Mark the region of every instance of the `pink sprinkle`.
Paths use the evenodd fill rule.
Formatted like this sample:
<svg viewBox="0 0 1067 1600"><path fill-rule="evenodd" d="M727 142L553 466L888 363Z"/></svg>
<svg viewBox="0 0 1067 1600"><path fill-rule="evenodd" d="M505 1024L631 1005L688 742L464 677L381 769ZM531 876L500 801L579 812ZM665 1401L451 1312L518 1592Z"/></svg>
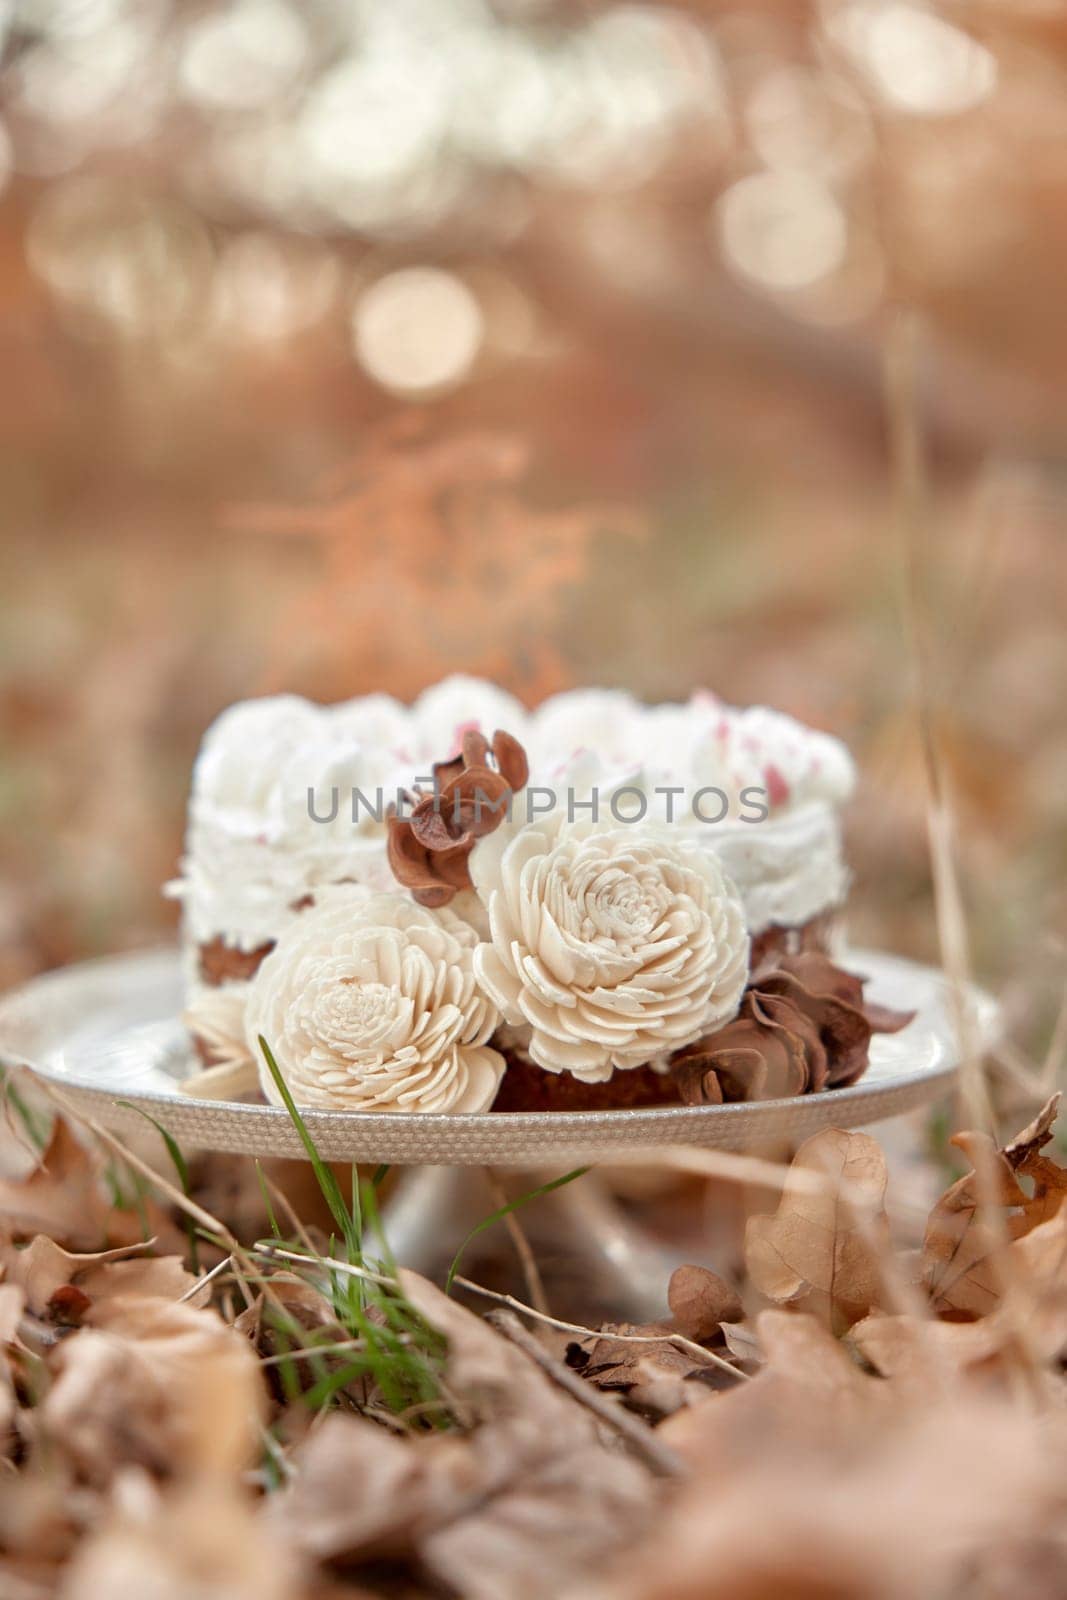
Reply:
<svg viewBox="0 0 1067 1600"><path fill-rule="evenodd" d="M790 792L789 785L779 770L773 763L769 763L764 770L764 775L767 787L768 797L772 807L783 804L788 800Z"/></svg>
<svg viewBox="0 0 1067 1600"><path fill-rule="evenodd" d="M453 747L449 759L453 759L461 754L463 738L467 733L480 731L480 724L476 719L457 724L453 734Z"/></svg>

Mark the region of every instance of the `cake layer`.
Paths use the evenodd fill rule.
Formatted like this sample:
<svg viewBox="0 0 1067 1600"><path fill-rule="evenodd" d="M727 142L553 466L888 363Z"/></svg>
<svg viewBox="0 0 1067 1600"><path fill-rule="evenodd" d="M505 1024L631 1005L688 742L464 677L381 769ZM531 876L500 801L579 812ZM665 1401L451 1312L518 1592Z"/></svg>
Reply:
<svg viewBox="0 0 1067 1600"><path fill-rule="evenodd" d="M557 695L532 712L488 682L453 677L430 689L410 708L380 694L324 708L291 695L251 701L227 709L208 731L195 767L181 880L171 889L183 901L183 932L189 988L246 980L252 967L320 885L350 881L376 889L396 888L386 855L386 812L400 791L429 778L432 763L454 756L466 729L507 730L525 746L531 764L528 800L540 807L575 804L584 817L595 789L603 806L628 796L622 811L677 828L717 854L740 892L751 934L801 927L844 903L848 885L837 812L853 785L853 765L841 742L764 707L737 710L702 692L683 705L644 706L620 690L586 690Z"/></svg>

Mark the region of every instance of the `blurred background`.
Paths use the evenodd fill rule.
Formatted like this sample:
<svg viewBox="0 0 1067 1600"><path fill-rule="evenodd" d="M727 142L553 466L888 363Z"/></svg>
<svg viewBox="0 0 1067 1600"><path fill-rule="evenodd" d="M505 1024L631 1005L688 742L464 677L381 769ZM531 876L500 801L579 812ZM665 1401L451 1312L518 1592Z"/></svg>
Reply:
<svg viewBox="0 0 1067 1600"><path fill-rule="evenodd" d="M1067 346L1067 10L1060 0L783 0L646 5L494 0L0 0L0 987L47 965L166 938L174 912L158 894L179 853L190 765L204 726L230 700L286 688L328 700L382 687L406 697L451 669L489 674L530 700L572 683L605 683L666 699L706 684L734 702L765 700L846 737L865 771L851 823L856 934L927 958L937 953L925 830L926 782L916 727L915 633L927 635L925 684L954 799L975 966L1004 996L1026 1046L1044 1051L1064 989L1065 945ZM921 435L929 485L916 500L906 445Z"/></svg>

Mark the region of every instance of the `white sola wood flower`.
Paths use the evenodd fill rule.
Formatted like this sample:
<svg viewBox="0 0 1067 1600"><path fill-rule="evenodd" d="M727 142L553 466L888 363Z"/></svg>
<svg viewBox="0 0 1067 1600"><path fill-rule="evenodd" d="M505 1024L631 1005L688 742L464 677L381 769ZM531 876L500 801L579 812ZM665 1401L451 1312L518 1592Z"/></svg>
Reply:
<svg viewBox="0 0 1067 1600"><path fill-rule="evenodd" d="M501 1055L486 1045L499 1019L496 1008L477 987L472 966L477 934L450 910L428 911L401 894L375 894L352 885L319 892L315 906L302 913L283 933L250 984L246 1010L246 1037L260 1065L260 1081L269 1101L281 1100L257 1042L260 1035L267 1041L295 1102L303 1106L369 1112L477 1112L489 1108L505 1065Z"/></svg>
<svg viewBox="0 0 1067 1600"><path fill-rule="evenodd" d="M739 895L713 855L654 826L603 828L569 824L558 813L516 829L502 829L477 844L471 859L472 879L490 914L491 943L480 945L474 958L479 980L508 1023L530 1026L529 1054L546 1071L567 1071L588 1082L605 1081L615 1068L630 1069L693 1041L735 1014L747 978L748 938Z"/></svg>

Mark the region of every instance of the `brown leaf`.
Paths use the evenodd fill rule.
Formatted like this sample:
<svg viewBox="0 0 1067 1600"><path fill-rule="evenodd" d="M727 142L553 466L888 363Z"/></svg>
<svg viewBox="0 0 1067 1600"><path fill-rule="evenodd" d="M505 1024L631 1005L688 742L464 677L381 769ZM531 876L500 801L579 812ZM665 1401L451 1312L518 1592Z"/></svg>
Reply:
<svg viewBox="0 0 1067 1600"><path fill-rule="evenodd" d="M471 1443L484 1478L480 1508L428 1535L420 1549L424 1563L435 1576L471 1600L538 1600L589 1574L623 1540L639 1534L655 1508L655 1480L635 1459L606 1446L598 1421L507 1340L416 1275L402 1271L401 1284L422 1314L449 1339L446 1385L482 1418Z"/></svg>
<svg viewBox="0 0 1067 1600"><path fill-rule="evenodd" d="M902 1402L911 1399L927 1402L957 1385L961 1375L1000 1364L1012 1339L1009 1329L995 1315L974 1323L950 1322L907 1315L874 1315L853 1326L847 1339L873 1369L892 1383Z"/></svg>
<svg viewBox="0 0 1067 1600"><path fill-rule="evenodd" d="M291 1487L271 1502L269 1523L278 1535L317 1561L347 1565L412 1553L431 1529L476 1506L484 1476L469 1442L458 1438L401 1439L362 1417L338 1414L326 1417L298 1453L296 1476Z"/></svg>
<svg viewBox="0 0 1067 1600"><path fill-rule="evenodd" d="M106 1238L111 1210L100 1186L96 1162L60 1117L56 1119L48 1145L34 1171L23 1180L0 1179L0 1221L13 1237L21 1239L44 1233L75 1248L93 1248Z"/></svg>
<svg viewBox="0 0 1067 1600"><path fill-rule="evenodd" d="M580 1339L568 1346L568 1362L599 1388L624 1394L632 1407L655 1417L668 1416L683 1406L705 1398L707 1391L690 1380L704 1377L709 1368L693 1355L670 1341L668 1335L679 1330L671 1320L645 1324L605 1324L597 1336ZM661 1334L654 1342L637 1343L619 1334L651 1339Z"/></svg>
<svg viewBox="0 0 1067 1600"><path fill-rule="evenodd" d="M73 1250L91 1250L103 1244L130 1245L142 1241L145 1220L151 1233L168 1240L175 1238L175 1228L156 1204L147 1198L142 1212L116 1210L101 1180L99 1159L76 1139L63 1119L56 1118L49 1143L36 1169L22 1180L0 1179L0 1229L19 1241L43 1234Z"/></svg>
<svg viewBox="0 0 1067 1600"><path fill-rule="evenodd" d="M146 1296L175 1301L196 1288L196 1278L186 1270L178 1257L145 1257L143 1244L123 1246L111 1251L88 1253L70 1253L44 1235L38 1235L23 1250L0 1244L0 1258L8 1280L23 1287L29 1311L43 1317L59 1291L74 1286L86 1299L90 1308L94 1301L120 1296Z"/></svg>
<svg viewBox="0 0 1067 1600"><path fill-rule="evenodd" d="M57 1345L50 1358L54 1380L37 1412L47 1435L89 1483L105 1483L119 1466L135 1464L163 1477L194 1469L208 1460L245 1465L257 1441L264 1396L257 1360L248 1342L211 1312L151 1298L132 1296L100 1300L93 1307L93 1326L80 1329Z"/></svg>
<svg viewBox="0 0 1067 1600"><path fill-rule="evenodd" d="M710 1339L718 1333L723 1322L737 1322L743 1318L743 1307L735 1290L713 1271L696 1265L682 1265L673 1272L668 1287L668 1304L681 1333L698 1342Z"/></svg>
<svg viewBox="0 0 1067 1600"><path fill-rule="evenodd" d="M965 1132L956 1135L952 1142L963 1151L974 1169L950 1187L931 1211L923 1241L920 1279L938 1315L966 1319L987 1315L996 1309L1004 1289L1002 1252L1011 1243L1059 1212L1067 1191L1067 1171L1041 1153L1051 1137L1060 1099L1054 1095L1030 1125L1000 1151L986 1134ZM1019 1177L1032 1179L1032 1196L1020 1186Z"/></svg>
<svg viewBox="0 0 1067 1600"><path fill-rule="evenodd" d="M746 1230L745 1256L753 1282L769 1298L817 1312L837 1331L859 1320L877 1303L883 1281L879 1258L888 1243L888 1225L883 1205L887 1179L884 1156L875 1141L865 1134L828 1129L807 1140L796 1154L776 1215L750 1217ZM803 1179L809 1175L826 1179L826 1186L815 1189Z"/></svg>
<svg viewBox="0 0 1067 1600"><path fill-rule="evenodd" d="M227 1482L200 1482L165 1495L142 1478L125 1486L125 1491L104 1527L93 1534L78 1550L64 1578L61 1600L100 1600L106 1596L151 1596L151 1600L297 1600L305 1600L306 1593L294 1554L253 1511L248 1499Z"/></svg>
<svg viewBox="0 0 1067 1600"><path fill-rule="evenodd" d="M271 1526L307 1556L348 1566L384 1556L419 1567L436 1583L473 1600L539 1600L588 1575L623 1538L644 1527L653 1504L654 1483L647 1470L630 1457L606 1448L597 1419L515 1345L411 1271L399 1274L407 1298L449 1341L445 1382L449 1396L477 1427L466 1438L401 1439L349 1416L327 1422L299 1453L297 1479L271 1506Z"/></svg>

